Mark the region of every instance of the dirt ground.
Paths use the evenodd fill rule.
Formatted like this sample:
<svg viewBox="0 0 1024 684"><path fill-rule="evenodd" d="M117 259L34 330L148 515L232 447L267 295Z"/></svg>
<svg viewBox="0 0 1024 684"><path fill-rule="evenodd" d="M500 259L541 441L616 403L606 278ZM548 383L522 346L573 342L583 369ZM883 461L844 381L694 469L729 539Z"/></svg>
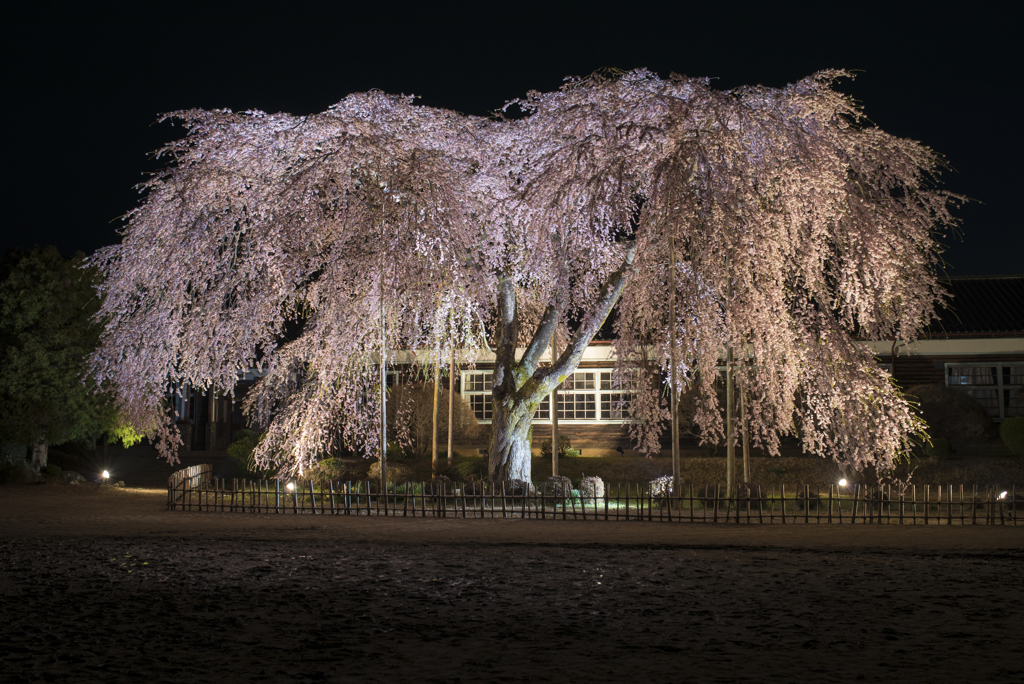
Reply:
<svg viewBox="0 0 1024 684"><path fill-rule="evenodd" d="M360 682L801 681L811 677L839 681L1022 681L1024 673L1024 527L758 526L594 522L265 516L165 511L165 490L127 490L50 484L0 488L0 680L7 682L209 682L292 681Z"/></svg>

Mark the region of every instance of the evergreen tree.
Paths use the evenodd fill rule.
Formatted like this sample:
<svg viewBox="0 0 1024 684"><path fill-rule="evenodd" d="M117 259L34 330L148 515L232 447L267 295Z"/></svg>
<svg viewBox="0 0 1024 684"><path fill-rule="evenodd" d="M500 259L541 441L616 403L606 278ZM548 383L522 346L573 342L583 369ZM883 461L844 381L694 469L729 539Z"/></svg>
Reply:
<svg viewBox="0 0 1024 684"><path fill-rule="evenodd" d="M48 446L75 440L94 439L116 425L116 412L107 395L95 392L96 384L85 370L87 357L96 348L101 327L93 318L100 304L94 288L97 276L94 270L79 268L85 255L77 254L71 259L64 259L54 247L8 251L0 265L0 440L32 444L32 465L37 471L47 464Z"/></svg>

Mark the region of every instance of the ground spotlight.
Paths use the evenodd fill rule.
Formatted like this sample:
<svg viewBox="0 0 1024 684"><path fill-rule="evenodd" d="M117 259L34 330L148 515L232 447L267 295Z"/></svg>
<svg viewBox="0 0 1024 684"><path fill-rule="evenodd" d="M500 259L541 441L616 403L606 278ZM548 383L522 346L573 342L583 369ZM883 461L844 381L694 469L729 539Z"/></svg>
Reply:
<svg viewBox="0 0 1024 684"><path fill-rule="evenodd" d="M102 478L105 480L109 479L110 477L109 471L105 470L102 473Z"/></svg>
<svg viewBox="0 0 1024 684"><path fill-rule="evenodd" d="M293 482L288 482L285 488L289 491L294 491L295 487L295 483Z"/></svg>
<svg viewBox="0 0 1024 684"><path fill-rule="evenodd" d="M846 487L848 483L846 479L844 478L843 478L839 480L838 485L841 487Z"/></svg>
<svg viewBox="0 0 1024 684"><path fill-rule="evenodd" d="M1007 497L1008 493L1007 491L1003 491L997 498L1001 500L1004 499Z"/></svg>

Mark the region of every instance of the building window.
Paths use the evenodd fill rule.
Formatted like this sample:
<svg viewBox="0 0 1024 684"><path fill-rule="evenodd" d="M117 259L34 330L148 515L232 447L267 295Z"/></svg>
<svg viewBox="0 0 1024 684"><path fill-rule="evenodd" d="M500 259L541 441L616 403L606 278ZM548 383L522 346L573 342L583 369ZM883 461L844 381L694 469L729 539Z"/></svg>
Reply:
<svg viewBox="0 0 1024 684"><path fill-rule="evenodd" d="M493 416L493 409L491 401L491 395L493 380L493 372L468 372L462 374L462 395L469 404L478 420L491 420Z"/></svg>
<svg viewBox="0 0 1024 684"><path fill-rule="evenodd" d="M1024 363L971 365L946 364L946 376L947 386L954 387L970 395L983 406L990 417L996 421L1015 416L1024 415Z"/></svg>
<svg viewBox="0 0 1024 684"><path fill-rule="evenodd" d="M596 418L596 393L566 392L559 392L557 403L558 416L559 420L592 420Z"/></svg>
<svg viewBox="0 0 1024 684"><path fill-rule="evenodd" d="M534 420L551 420L550 409L550 398L546 397L541 402L533 417Z"/></svg>
<svg viewBox="0 0 1024 684"><path fill-rule="evenodd" d="M605 420L616 419L624 419L628 418L628 411L631 395L623 393L605 393L601 395L601 418Z"/></svg>
<svg viewBox="0 0 1024 684"><path fill-rule="evenodd" d="M628 409L637 385L635 374L629 375L624 383L614 379L612 369L579 370L570 376L558 387L557 415L559 420L596 422L603 421L623 422L628 419ZM493 407L491 401L493 372L478 371L462 373L462 395L469 404L478 420L489 421L493 419ZM538 421L551 421L551 397L545 397L540 403L532 418Z"/></svg>
<svg viewBox="0 0 1024 684"><path fill-rule="evenodd" d="M493 418L491 398L488 394L472 394L468 396L469 404L478 420L489 420Z"/></svg>

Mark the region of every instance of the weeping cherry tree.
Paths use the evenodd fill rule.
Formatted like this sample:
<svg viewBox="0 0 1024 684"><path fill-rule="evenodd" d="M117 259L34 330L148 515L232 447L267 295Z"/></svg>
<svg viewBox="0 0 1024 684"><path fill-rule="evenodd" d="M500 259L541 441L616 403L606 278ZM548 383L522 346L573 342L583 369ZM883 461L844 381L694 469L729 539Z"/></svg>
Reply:
<svg viewBox="0 0 1024 684"><path fill-rule="evenodd" d="M857 468L892 465L922 431L920 421L884 370L852 338L912 340L938 304L936 236L954 222L948 208L956 198L935 185L942 158L920 143L894 137L869 124L853 101L831 87L844 72L822 72L785 88L712 89L706 79L658 76L639 69L569 80L555 93L530 92L487 119L418 105L409 97L372 92L350 95L324 113L310 116L194 110L169 113L188 133L158 152L169 164L145 184L143 200L127 217L121 243L99 251L91 262L103 270L103 343L92 359L94 372L117 390L120 411L137 425L152 425L162 453L172 460L179 440L162 397L185 384L211 392L232 393L239 370L257 366L266 374L245 400L248 418L268 429L255 456L285 472L301 472L339 442L372 457L380 451L380 363L395 363L399 349L443 359L489 351L495 356L489 473L494 480L530 480L530 423L541 401L578 367L585 349L616 306L616 379L625 384L645 369L628 409L638 448L655 452L665 416L665 382L673 350L677 361L676 389L700 388L699 423L706 440L724 434L714 386L722 359L731 358L743 384L753 443L777 454L781 434L797 433L806 449ZM556 332L560 344L553 362L541 362Z"/></svg>

